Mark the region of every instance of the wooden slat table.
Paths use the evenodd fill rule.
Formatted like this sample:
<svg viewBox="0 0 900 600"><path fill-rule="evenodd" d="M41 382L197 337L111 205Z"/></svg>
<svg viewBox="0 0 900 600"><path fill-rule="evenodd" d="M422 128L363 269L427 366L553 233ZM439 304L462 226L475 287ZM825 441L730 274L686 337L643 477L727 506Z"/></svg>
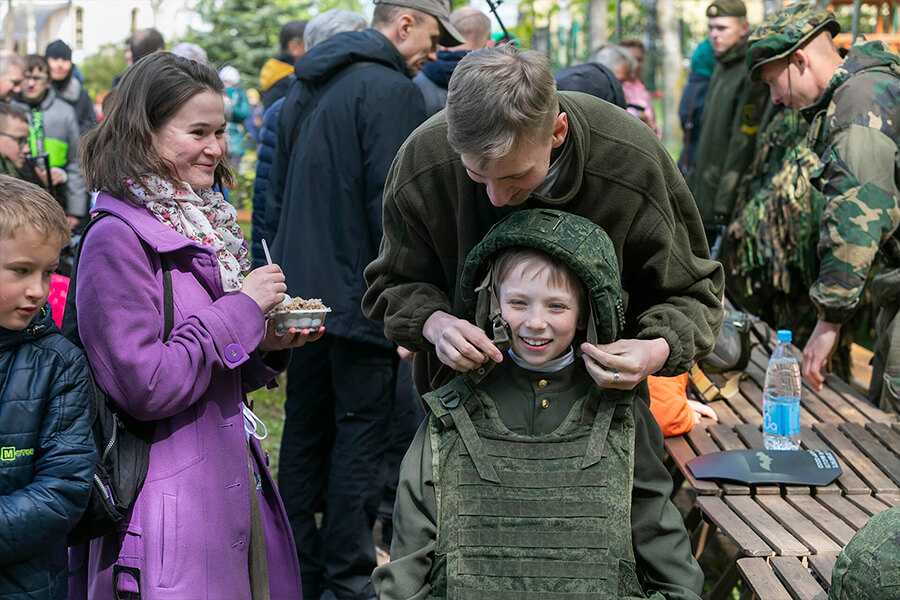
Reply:
<svg viewBox="0 0 900 600"><path fill-rule="evenodd" d="M737 561L738 569L744 581L760 600L827 600L827 591L830 586L830 569L828 569L828 582L823 581L823 575L820 571L828 568L829 563L833 569L833 560L817 561L818 571L811 558L807 561L791 557L774 557L768 560L760 558L744 558Z"/></svg>
<svg viewBox="0 0 900 600"><path fill-rule="evenodd" d="M762 600L800 599L825 600L835 559L843 547L871 516L900 503L900 426L896 418L867 403L852 387L829 375L822 391L816 393L804 383L801 399L801 441L803 448L833 451L844 473L829 486L749 485L695 479L686 464L692 458L724 450L762 449L762 392L768 355L757 345L739 383L739 394L709 403L719 415L719 424L706 419L686 435L665 440L672 472L688 483L696 494L696 511L735 544L738 556L714 588L711 598L726 597L738 576ZM708 375L720 388L725 385L728 375Z"/></svg>

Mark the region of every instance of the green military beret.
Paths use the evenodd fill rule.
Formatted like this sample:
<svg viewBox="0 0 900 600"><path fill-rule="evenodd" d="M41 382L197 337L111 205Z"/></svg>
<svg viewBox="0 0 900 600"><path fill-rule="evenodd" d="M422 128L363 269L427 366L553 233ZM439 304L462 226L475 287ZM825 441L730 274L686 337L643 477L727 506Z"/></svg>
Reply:
<svg viewBox="0 0 900 600"><path fill-rule="evenodd" d="M715 0L707 7L706 14L707 17L746 17L746 6L742 0Z"/></svg>
<svg viewBox="0 0 900 600"><path fill-rule="evenodd" d="M746 61L751 80L758 81L760 77L760 66L787 56L823 30L827 30L834 36L840 32L840 26L832 12L827 10L815 10L809 3L799 2L768 16L750 35Z"/></svg>

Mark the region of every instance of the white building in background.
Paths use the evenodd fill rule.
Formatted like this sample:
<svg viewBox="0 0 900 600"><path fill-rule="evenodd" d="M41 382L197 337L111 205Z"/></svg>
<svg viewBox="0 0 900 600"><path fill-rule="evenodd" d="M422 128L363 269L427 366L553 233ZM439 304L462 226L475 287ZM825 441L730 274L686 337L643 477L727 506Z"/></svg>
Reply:
<svg viewBox="0 0 900 600"><path fill-rule="evenodd" d="M50 42L60 38L73 49L73 61L77 63L96 52L107 43L120 45L136 30L153 27L160 31L168 43L181 38L190 25L198 26L200 22L192 7L195 3L191 0L0 0L0 47L16 49L20 54L42 53Z"/></svg>

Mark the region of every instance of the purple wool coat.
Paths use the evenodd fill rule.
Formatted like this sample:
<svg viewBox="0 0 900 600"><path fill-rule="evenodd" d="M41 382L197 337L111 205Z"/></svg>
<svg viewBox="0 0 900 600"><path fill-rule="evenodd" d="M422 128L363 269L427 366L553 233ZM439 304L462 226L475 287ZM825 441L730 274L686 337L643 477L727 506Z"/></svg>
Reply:
<svg viewBox="0 0 900 600"><path fill-rule="evenodd" d="M250 537L250 494L258 485L249 476L247 443L242 414L244 393L274 382L275 374L287 366L290 352L271 353L264 363L256 349L265 332L264 315L256 303L244 293L223 293L217 261L211 249L185 238L136 204L100 193L95 210L113 213L93 228L84 245L77 276L77 305L80 335L99 386L128 413L141 420L157 421L146 481L121 532L91 541L86 568L69 589L94 600L114 599L116 589L137 592L136 580L121 567L139 570L142 600L249 600L248 553ZM257 473L271 597L297 599L302 597L299 568L291 528L257 440L251 438L252 469ZM163 343L161 252L166 254L174 290L175 324L168 341Z"/></svg>

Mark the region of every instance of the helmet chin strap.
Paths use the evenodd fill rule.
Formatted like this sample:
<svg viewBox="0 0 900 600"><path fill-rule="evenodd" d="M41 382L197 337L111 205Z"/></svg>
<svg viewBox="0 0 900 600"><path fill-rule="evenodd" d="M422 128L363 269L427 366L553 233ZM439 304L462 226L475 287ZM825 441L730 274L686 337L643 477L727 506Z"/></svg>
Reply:
<svg viewBox="0 0 900 600"><path fill-rule="evenodd" d="M597 320L595 316L595 307L591 301L586 328L586 342L595 346L598 344L598 337L596 324ZM584 354L580 347L574 350L576 355L579 358Z"/></svg>
<svg viewBox="0 0 900 600"><path fill-rule="evenodd" d="M511 346L511 333L508 323L502 318L500 304L498 298L498 291L493 283L494 277L494 269L493 264L476 290L477 295L476 314L476 324L487 332L490 325L491 340L501 353L505 353ZM476 383L480 382L491 370L495 364L493 360L489 360L480 367L468 372L467 376Z"/></svg>
<svg viewBox="0 0 900 600"><path fill-rule="evenodd" d="M475 290L477 295L476 314L476 324L487 332L490 325L492 343L504 354L511 346L511 331L509 325L502 317L499 299L499 291L494 284L495 275L493 265L488 271L480 284ZM590 306L586 328L586 342L596 346L598 343L596 309L593 302L588 302ZM467 373L470 379L477 383L485 377L496 364L490 359L480 367ZM580 357L583 353L580 348L576 348L576 356Z"/></svg>

